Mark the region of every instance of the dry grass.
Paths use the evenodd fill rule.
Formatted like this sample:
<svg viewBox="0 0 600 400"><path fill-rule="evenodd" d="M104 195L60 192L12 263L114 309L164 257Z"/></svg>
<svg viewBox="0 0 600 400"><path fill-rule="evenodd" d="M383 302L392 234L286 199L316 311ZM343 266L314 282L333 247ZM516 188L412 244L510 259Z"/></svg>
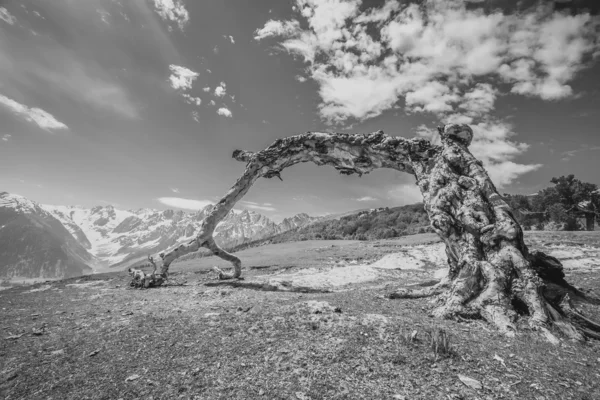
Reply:
<svg viewBox="0 0 600 400"><path fill-rule="evenodd" d="M266 292L216 283L203 267L194 271L191 266L173 271L176 279L188 281L186 285L147 290L128 289L126 272L92 276L0 291L0 399L173 399L487 399L600 399L600 343L566 343L553 347L526 329L513 340L499 335L492 327L479 321L459 322L431 319L424 313L428 300L385 300L380 289L366 287L326 294L281 292ZM304 252L304 265L323 263L323 257L376 257L397 245L392 241L382 241L359 248L341 246ZM284 254L277 254L277 262L269 262L268 247L251 265L270 267L244 271L247 276L270 273L278 268L293 268L283 262ZM569 280L600 297L600 273L572 271ZM481 389L468 386L459 376L481 383ZM45 285L51 286L46 291L30 291Z"/></svg>

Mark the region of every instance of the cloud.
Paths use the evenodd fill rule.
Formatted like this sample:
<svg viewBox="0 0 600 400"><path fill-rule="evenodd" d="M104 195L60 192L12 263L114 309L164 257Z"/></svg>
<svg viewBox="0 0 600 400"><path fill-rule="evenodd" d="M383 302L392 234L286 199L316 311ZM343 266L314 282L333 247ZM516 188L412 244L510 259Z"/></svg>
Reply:
<svg viewBox="0 0 600 400"><path fill-rule="evenodd" d="M210 91L210 87L204 87L202 90L205 92L209 92Z"/></svg>
<svg viewBox="0 0 600 400"><path fill-rule="evenodd" d="M212 106L215 106L216 104L214 100L212 100L208 103Z"/></svg>
<svg viewBox="0 0 600 400"><path fill-rule="evenodd" d="M163 20L168 21L175 22L179 27L179 29L183 31L184 27L189 21L189 14L184 5L183 1L179 0L154 0L155 9L156 13L160 15Z"/></svg>
<svg viewBox="0 0 600 400"><path fill-rule="evenodd" d="M39 108L30 108L7 97L0 94L0 103L17 115L24 117L27 121L36 123L41 128L47 131L54 130L62 130L60 129L68 130L68 127L63 123L59 121L51 114Z"/></svg>
<svg viewBox="0 0 600 400"><path fill-rule="evenodd" d="M85 57L75 48L68 48L49 35L41 35L33 40L28 36L12 36L0 35L0 75L7 90L19 93L32 93L39 97L50 94L55 98L67 97L75 104L92 106L94 112L106 110L121 116L134 119L138 117L138 106L131 99L130 93L117 79L114 71L106 69L92 57Z"/></svg>
<svg viewBox="0 0 600 400"><path fill-rule="evenodd" d="M571 150L563 152L562 155L561 161L569 161L578 154L582 152L591 151L600 151L600 146L592 146L590 147L582 147L578 149Z"/></svg>
<svg viewBox="0 0 600 400"><path fill-rule="evenodd" d="M185 93L181 95L186 99L186 101L190 104L195 104L196 106L200 106L202 101L201 98L197 97L194 97L188 94Z"/></svg>
<svg viewBox="0 0 600 400"><path fill-rule="evenodd" d="M199 113L196 111L192 111L192 113L191 114L194 120L199 123L200 122Z"/></svg>
<svg viewBox="0 0 600 400"><path fill-rule="evenodd" d="M303 76L299 75L297 75L296 74L295 79L298 81L302 83L306 82L307 80L307 78Z"/></svg>
<svg viewBox="0 0 600 400"><path fill-rule="evenodd" d="M231 118L232 116L232 114L230 110L224 107L220 107L217 112L219 115Z"/></svg>
<svg viewBox="0 0 600 400"><path fill-rule="evenodd" d="M462 0L431 0L422 5L410 4L401 8L398 2L388 2L383 7L360 11L361 1L319 0L296 0L302 16L297 20L280 21L270 20L254 33L257 40L278 36L280 46L288 52L303 59L313 79L319 83L322 102L320 106L321 116L329 121L341 122L349 118L361 120L376 116L393 106L404 96L410 110L435 113L448 112L460 107L460 100L477 85L484 76L494 80L494 84L509 83L513 93L535 96L548 100L571 96L572 90L568 83L583 66L584 57L599 50L600 44L595 31L600 22L588 14L570 16L563 13L553 13L551 6L540 6L513 14L467 8ZM376 39L367 28L371 22L379 24L380 37Z"/></svg>
<svg viewBox="0 0 600 400"><path fill-rule="evenodd" d="M180 192L178 188L170 188L170 190L174 193L178 193Z"/></svg>
<svg viewBox="0 0 600 400"><path fill-rule="evenodd" d="M3 7L0 7L0 19L11 25L14 25L17 20L16 19L13 15L9 13L7 9Z"/></svg>
<svg viewBox="0 0 600 400"><path fill-rule="evenodd" d="M271 19L265 23L264 27L255 31L254 40L260 40L264 39L268 37L279 36L289 36L299 31L300 25L298 21L276 21Z"/></svg>
<svg viewBox="0 0 600 400"><path fill-rule="evenodd" d="M241 201L241 202L245 207L258 210L265 211L276 211L276 208L272 207L272 203L262 203L262 204L254 202L248 201Z"/></svg>
<svg viewBox="0 0 600 400"><path fill-rule="evenodd" d="M233 36L229 35L224 35L223 36L225 39L229 39L232 44L235 44L235 40L234 40Z"/></svg>
<svg viewBox="0 0 600 400"><path fill-rule="evenodd" d="M490 116L500 89L507 85L512 94L538 97L544 100L556 100L574 95L570 83L586 65L587 59L600 51L600 39L596 33L600 26L600 18L587 14L570 15L553 11L552 5L538 5L512 13L466 5L464 0L430 0L422 3L390 1L378 8L364 7L362 0L295 0L298 10L297 17L286 21L269 20L255 32L255 40L275 38L279 47L304 62L307 73L319 86L319 114L329 124L347 124L349 120L362 121L379 115L389 109L396 108L403 98L407 113L431 113L446 122L460 122L474 125L476 137L472 150L483 158L497 184L507 184L521 174L537 169L540 165L520 165L513 161L527 149L527 145L512 141L512 129L506 124ZM502 168L506 169L506 175L499 173Z"/></svg>
<svg viewBox="0 0 600 400"><path fill-rule="evenodd" d="M8 134L4 134L1 139L3 141L7 141L13 136L9 134Z"/></svg>
<svg viewBox="0 0 600 400"><path fill-rule="evenodd" d="M188 90L192 88L193 81L199 76L199 74L187 68L172 64L169 67L171 74L169 78L171 86L174 89Z"/></svg>
<svg viewBox="0 0 600 400"><path fill-rule="evenodd" d="M355 201L362 202L369 202L376 201L379 199L369 196L365 196L363 197L362 197L354 199Z"/></svg>
<svg viewBox="0 0 600 400"><path fill-rule="evenodd" d="M473 124L471 117L454 114L447 117L446 122L469 123L474 132L474 139L469 149L475 157L482 161L493 182L499 187L506 186L522 175L539 169L542 165L538 164L523 165L512 161L529 149L529 144L513 141L515 134L511 125L499 120L488 120ZM437 130L421 125L416 130L417 135L428 139L435 144L440 144L440 139Z"/></svg>
<svg viewBox="0 0 600 400"><path fill-rule="evenodd" d="M207 206L213 204L207 200L201 200L189 199L173 197L161 197L156 199L161 203L168 206L181 209L194 210L199 210L204 208Z"/></svg>
<svg viewBox="0 0 600 400"><path fill-rule="evenodd" d="M107 25L110 25L110 22L108 18L111 16L109 12L106 11L101 9L97 9L96 11L100 16L101 21Z"/></svg>
<svg viewBox="0 0 600 400"><path fill-rule="evenodd" d="M169 67L171 74L169 77L171 87L176 90L178 90L181 92L185 92L191 90L194 82L200 74L184 67L172 64ZM201 98L192 96L188 93L181 93L181 96L185 99L188 104L192 104L198 106L200 106L202 102Z"/></svg>
<svg viewBox="0 0 600 400"><path fill-rule="evenodd" d="M226 92L226 84L223 82L221 82L220 85L215 88L214 95L218 97L221 97L225 96Z"/></svg>

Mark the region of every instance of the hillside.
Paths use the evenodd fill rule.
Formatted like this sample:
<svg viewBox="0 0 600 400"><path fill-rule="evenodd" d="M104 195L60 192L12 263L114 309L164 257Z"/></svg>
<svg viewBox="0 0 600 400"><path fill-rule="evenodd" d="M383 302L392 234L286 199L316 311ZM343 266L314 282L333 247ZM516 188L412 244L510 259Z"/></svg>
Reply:
<svg viewBox="0 0 600 400"><path fill-rule="evenodd" d="M23 197L2 192L0 196L0 277L7 278L63 278L77 276L91 272L94 260L91 254L73 238L67 229L55 218L36 204Z"/></svg>
<svg viewBox="0 0 600 400"><path fill-rule="evenodd" d="M122 271L0 291L0 305L6 315L0 322L0 356L4 363L0 372L0 397L8 399L58 398L63 399L149 398L218 399L395 399L414 400L447 399L600 399L600 342L548 344L537 333L526 330L513 339L500 335L490 326L478 320L455 321L427 318L428 299L388 300L381 296L399 285L429 285L444 265L431 262L445 255L437 237L429 234L377 241L314 241L269 245L241 251L245 280L220 282L209 271L213 264L226 266L222 260L214 257L173 265L172 279L183 284L148 290L129 290L129 277ZM553 233L525 232L528 245L545 250L564 261L569 281L593 296L600 296L600 265L597 261L599 232ZM327 277L332 289L311 290L258 284L286 281L310 276ZM432 337L447 336L447 346L432 347ZM596 320L593 307L584 309ZM379 275L358 274L362 269ZM391 266L389 260L403 260ZM577 265L586 256L585 266Z"/></svg>
<svg viewBox="0 0 600 400"><path fill-rule="evenodd" d="M338 219L332 218L320 221L279 234L272 236L265 240L249 243L235 248L237 249L244 248L263 243L280 243L293 241L314 240L374 240L398 237L420 233L430 232L428 217L422 203L405 206L364 210L352 213L346 213Z"/></svg>

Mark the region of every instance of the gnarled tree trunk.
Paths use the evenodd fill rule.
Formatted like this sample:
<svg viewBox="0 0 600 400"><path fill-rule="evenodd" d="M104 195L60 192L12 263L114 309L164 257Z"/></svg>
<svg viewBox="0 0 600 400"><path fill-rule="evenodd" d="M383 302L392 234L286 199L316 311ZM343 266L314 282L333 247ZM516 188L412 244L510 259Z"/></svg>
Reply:
<svg viewBox="0 0 600 400"><path fill-rule="evenodd" d="M445 242L450 274L436 286L422 290L399 290L388 295L392 298L411 298L433 296L436 305L432 313L439 317L483 318L497 326L503 332L512 336L517 329L518 313L526 315L530 326L542 332L551 341L558 340L548 329L552 324L570 338L581 340L585 336L599 338L600 326L582 316L569 302L569 296L583 296L565 282L561 264L556 259L537 252L530 253L524 243L522 230L507 204L500 196L482 165L468 150L474 133L469 126L452 124L439 129L442 140L442 146L436 146L424 139L408 139L387 136L381 131L366 135L308 133L278 140L266 149L256 153L237 150L233 155L236 160L246 162L246 169L227 194L217 203L204 221L196 238L160 255L160 276L166 279L169 266L178 257L204 247L233 264L233 273L226 273L217 269L220 279L240 278L241 262L237 257L220 248L212 237L217 225L246 193L259 177L278 177L282 170L295 164L305 162L332 166L344 174L364 174L378 168L389 168L413 174L423 195L425 207L435 231Z"/></svg>

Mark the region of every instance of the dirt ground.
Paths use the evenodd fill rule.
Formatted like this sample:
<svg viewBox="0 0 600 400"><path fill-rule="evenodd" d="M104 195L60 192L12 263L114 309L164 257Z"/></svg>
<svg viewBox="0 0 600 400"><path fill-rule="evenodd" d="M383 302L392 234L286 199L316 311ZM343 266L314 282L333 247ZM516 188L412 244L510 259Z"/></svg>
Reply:
<svg viewBox="0 0 600 400"><path fill-rule="evenodd" d="M440 244L434 235L417 235L399 239L370 242L338 241L308 241L258 247L238 253L244 264L244 281L218 282L210 269L214 265L229 267L214 257L196 259L172 265L174 285L155 289L140 290L128 288L129 276L122 271L8 289L0 292L0 398L11 399L458 399L600 399L600 342L550 344L533 332L524 330L515 338L502 337L491 326L479 321L458 322L427 317L427 300L388 300L381 296L393 287L430 282L444 266L435 263ZM570 283L600 298L600 233L526 232L528 246L554 254L564 262ZM361 271L361 265L382 272L369 280L329 287L321 291L265 290L264 286L248 284L299 276L305 271L323 273ZM441 329L448 335L447 345L434 351L431 337L439 337ZM599 306L583 307L584 312L600 320ZM385 260L414 265L390 269Z"/></svg>

